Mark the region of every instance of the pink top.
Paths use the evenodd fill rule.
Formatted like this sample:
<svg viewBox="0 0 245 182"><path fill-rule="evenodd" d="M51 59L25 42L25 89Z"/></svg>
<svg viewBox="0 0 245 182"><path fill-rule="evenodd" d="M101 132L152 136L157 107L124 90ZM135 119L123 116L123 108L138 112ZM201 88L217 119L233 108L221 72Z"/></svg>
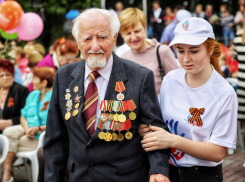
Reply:
<svg viewBox="0 0 245 182"><path fill-rule="evenodd" d="M158 45L161 45L156 40L157 39L153 39L151 40L153 44L145 49L146 50L138 51L134 51L130 50L124 53L121 57L132 61L146 67L150 69L154 72L155 80L156 91L159 96L161 84L161 78L159 69L159 65L158 63L156 50ZM171 49L167 46L162 44L159 49L159 54L161 58L162 66L165 74L166 74L170 71L178 68L174 54Z"/></svg>
<svg viewBox="0 0 245 182"><path fill-rule="evenodd" d="M52 56L49 54L47 54L37 65L36 67L50 67L54 69L56 71L57 68L56 67L54 64L54 62ZM28 87L30 93L31 92L33 91L33 83L31 82Z"/></svg>
<svg viewBox="0 0 245 182"><path fill-rule="evenodd" d="M24 57L23 57L20 62L19 66L18 66L21 71L21 75L23 75L25 73L25 69L27 68L28 63L28 59Z"/></svg>

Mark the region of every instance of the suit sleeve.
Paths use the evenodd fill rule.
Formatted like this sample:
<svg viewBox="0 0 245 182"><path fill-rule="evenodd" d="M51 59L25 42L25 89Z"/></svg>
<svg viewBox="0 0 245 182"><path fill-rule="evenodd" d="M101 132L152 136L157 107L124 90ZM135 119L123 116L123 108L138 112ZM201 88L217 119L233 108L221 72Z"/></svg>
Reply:
<svg viewBox="0 0 245 182"><path fill-rule="evenodd" d="M59 103L59 94L58 73L57 71L54 82L52 95L47 119L45 139L44 144L44 149L43 147L45 159L45 181L48 182L60 182L64 181L65 177L65 172L67 163L68 155L68 144L69 146L68 134L66 126L61 114Z"/></svg>
<svg viewBox="0 0 245 182"><path fill-rule="evenodd" d="M161 112L160 107L155 89L154 75L152 71L149 71L146 75L144 79L141 91L140 98L141 120L142 123L149 124L151 125L160 127L168 131L169 131L167 126L163 120L162 121L162 116ZM154 174L162 174L168 177L169 175L169 162L168 162L170 154L170 149L166 149L162 150L158 150L151 152L147 152L148 157L150 165L150 168L149 175Z"/></svg>
<svg viewBox="0 0 245 182"><path fill-rule="evenodd" d="M21 91L19 92L19 96L20 102L19 100L20 104L20 109L22 109L25 105L26 99L29 93L28 89L24 87L23 87ZM17 116L12 117L11 120L12 118L13 125L17 125L20 124L20 118L21 112L19 109L18 113L19 111L19 115ZM21 89L20 87L19 89Z"/></svg>

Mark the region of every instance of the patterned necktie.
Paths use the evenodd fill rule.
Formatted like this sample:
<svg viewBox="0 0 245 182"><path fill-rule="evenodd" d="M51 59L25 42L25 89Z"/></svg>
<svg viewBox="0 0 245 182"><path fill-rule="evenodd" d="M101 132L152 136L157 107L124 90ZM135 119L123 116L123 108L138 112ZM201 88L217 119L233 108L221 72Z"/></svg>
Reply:
<svg viewBox="0 0 245 182"><path fill-rule="evenodd" d="M92 137L92 136L95 131L95 126L96 114L98 99L98 90L96 85L94 81L95 81L96 78L100 76L100 75L98 72L94 71L89 74L89 82L88 87L85 94L85 104L82 112L83 114L83 118L85 122L85 126L87 131L88 131L89 136Z"/></svg>

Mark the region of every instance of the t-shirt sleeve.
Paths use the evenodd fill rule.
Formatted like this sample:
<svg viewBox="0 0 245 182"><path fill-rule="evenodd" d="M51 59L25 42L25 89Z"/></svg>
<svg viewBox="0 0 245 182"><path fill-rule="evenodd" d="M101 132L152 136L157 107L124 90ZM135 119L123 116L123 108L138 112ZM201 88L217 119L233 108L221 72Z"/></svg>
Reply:
<svg viewBox="0 0 245 182"><path fill-rule="evenodd" d="M223 105L220 106L220 111L217 117L216 122L213 128L213 130L211 134L209 142L225 147L233 149L237 148L236 147L237 127L237 109L238 105L236 93L232 90L234 93L232 93L228 96Z"/></svg>

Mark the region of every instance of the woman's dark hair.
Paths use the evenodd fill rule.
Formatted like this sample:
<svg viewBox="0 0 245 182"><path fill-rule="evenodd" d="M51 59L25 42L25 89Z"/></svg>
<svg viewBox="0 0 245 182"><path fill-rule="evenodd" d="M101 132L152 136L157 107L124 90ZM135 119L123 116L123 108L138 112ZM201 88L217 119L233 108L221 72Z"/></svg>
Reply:
<svg viewBox="0 0 245 182"><path fill-rule="evenodd" d="M5 59L0 59L0 69L1 69L5 70L9 72L10 72L13 76L15 72L14 68L14 65L9 61L11 60Z"/></svg>

